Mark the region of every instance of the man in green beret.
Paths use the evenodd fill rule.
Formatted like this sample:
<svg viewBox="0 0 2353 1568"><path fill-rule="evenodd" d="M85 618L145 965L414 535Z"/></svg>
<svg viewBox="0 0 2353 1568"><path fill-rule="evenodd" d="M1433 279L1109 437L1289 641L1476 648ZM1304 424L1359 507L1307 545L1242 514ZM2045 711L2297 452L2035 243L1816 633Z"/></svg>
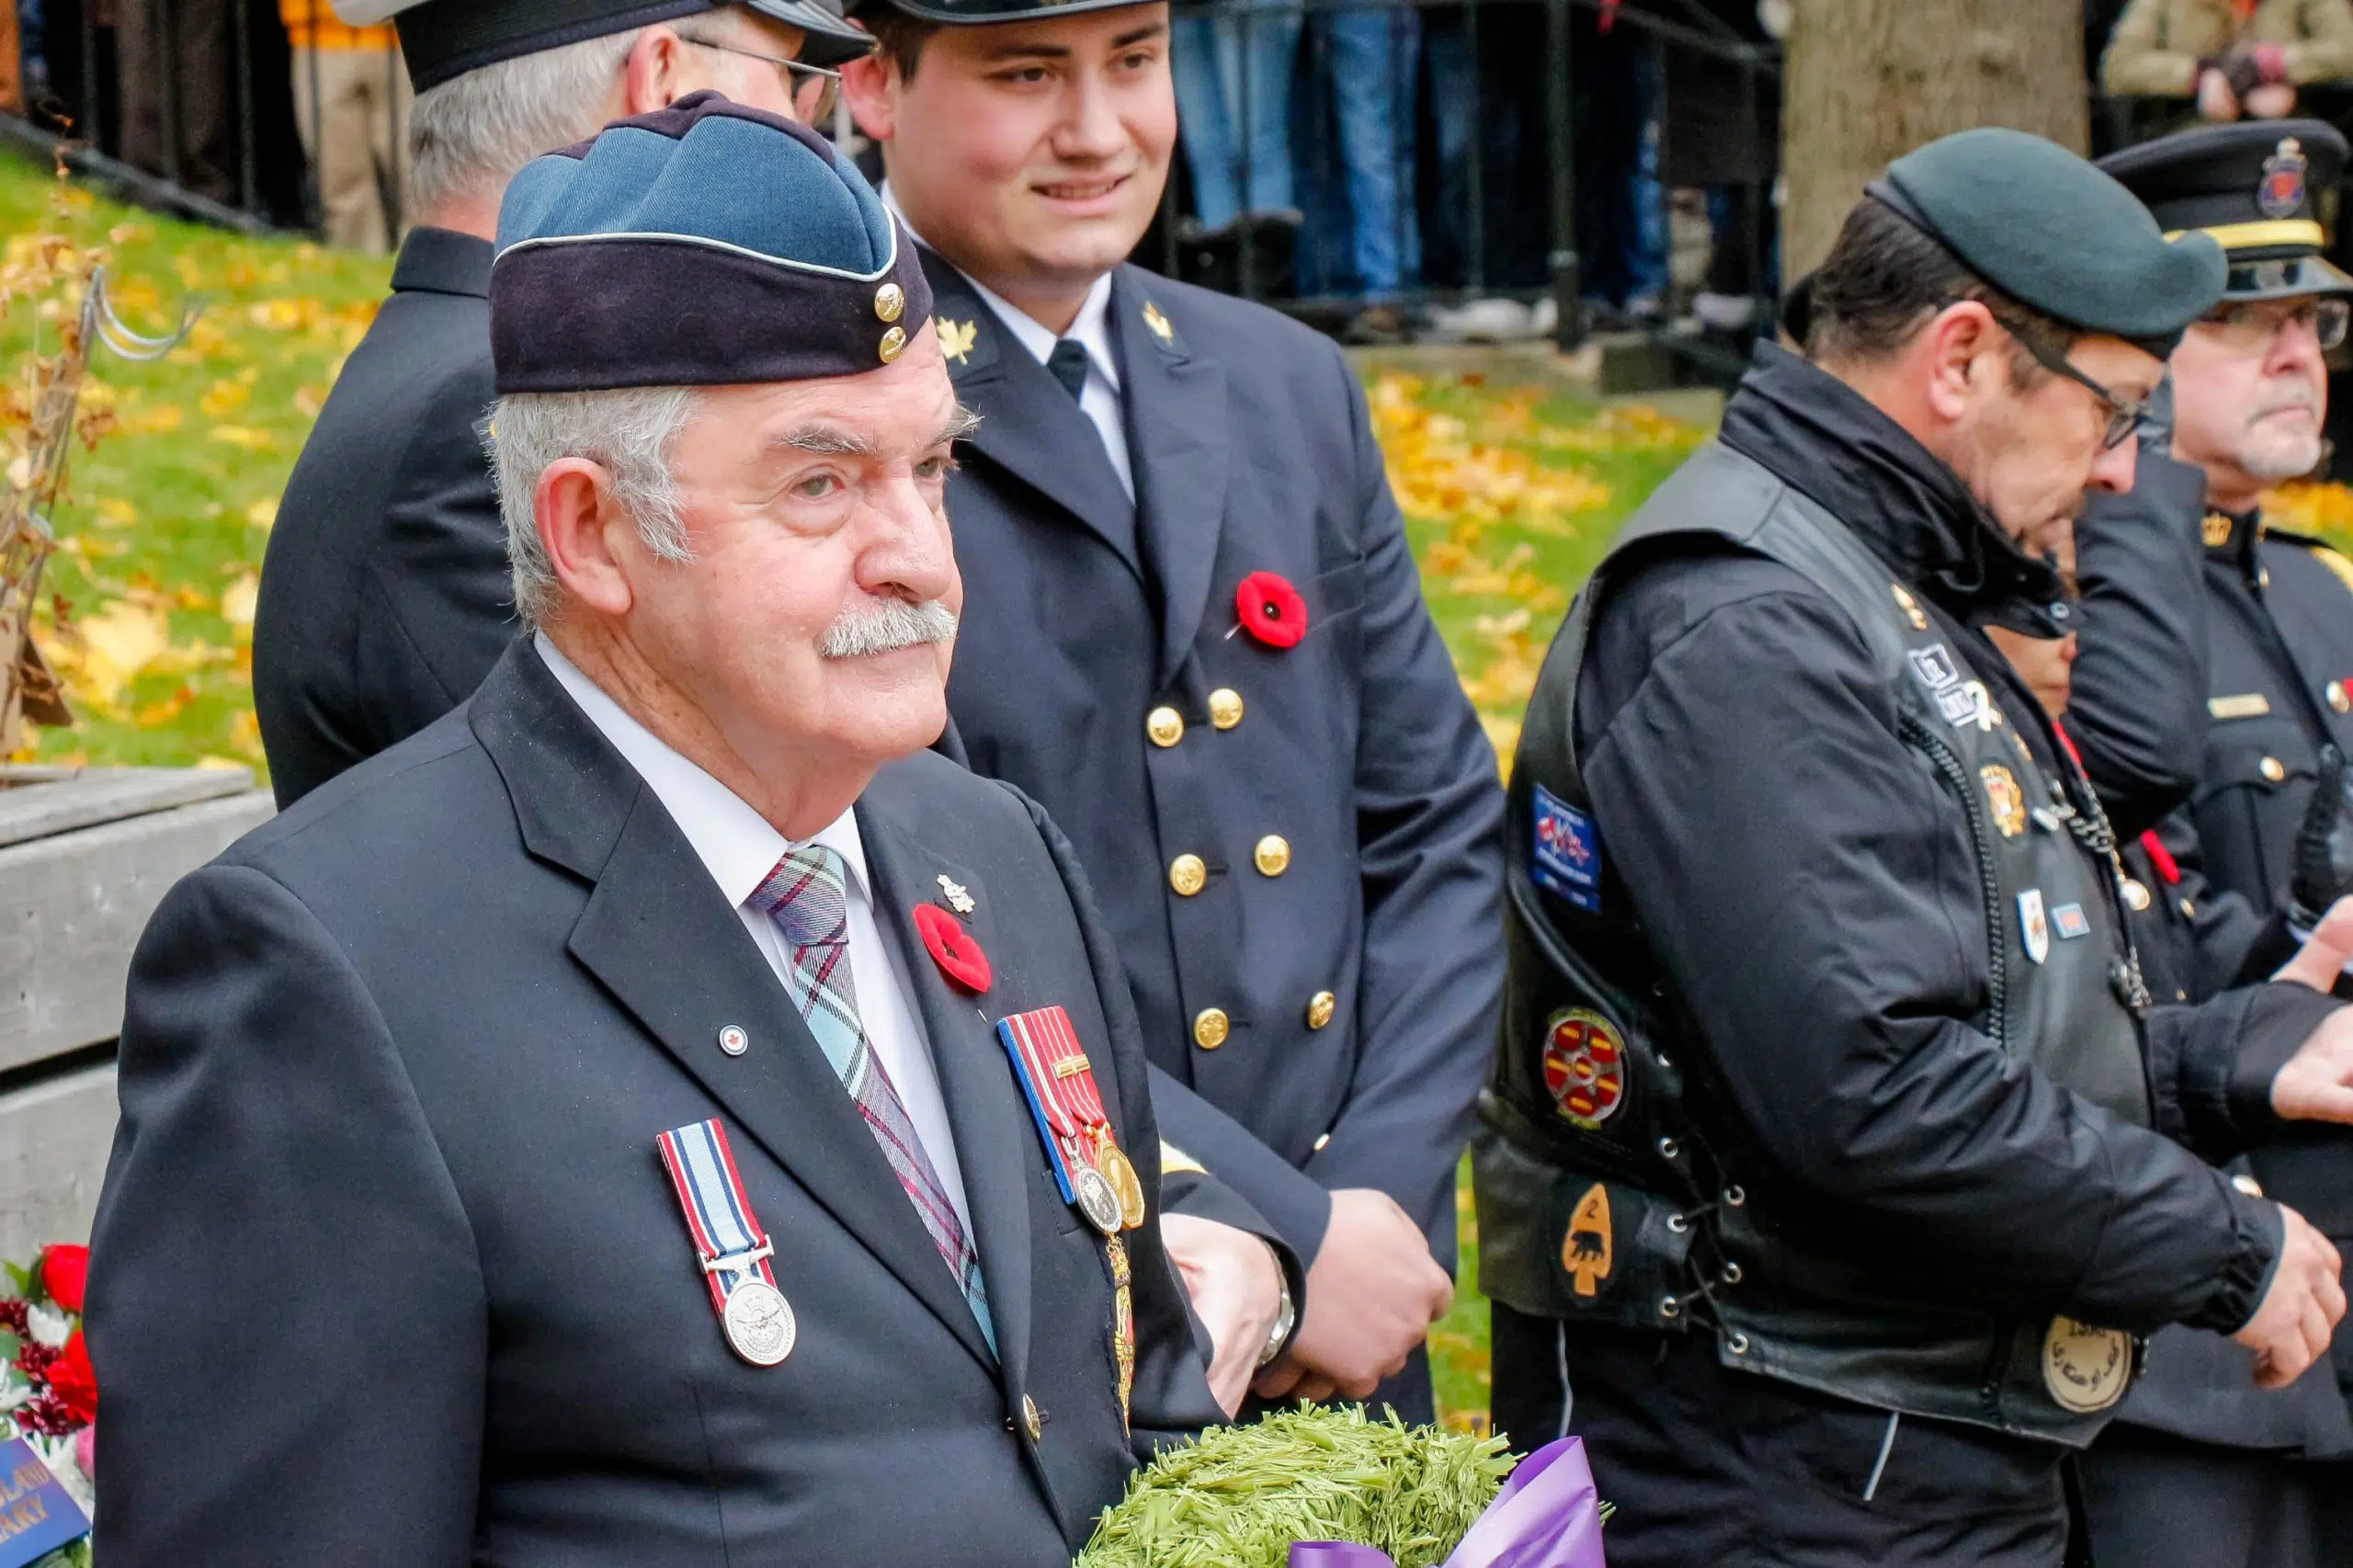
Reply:
<svg viewBox="0 0 2353 1568"><path fill-rule="evenodd" d="M2018 543L2135 480L2134 428L2174 342L2223 291L2223 256L2205 237L2171 240L2118 183L2050 142L1981 129L1919 148L1870 184L1809 287L1804 354L1762 345L1721 430L1628 525L1574 607L1535 690L1509 788L1506 1020L1476 1149L1483 1283L1495 1303L1495 1419L1519 1448L1577 1432L1617 1513L1611 1565L2059 1566L2069 1534L2060 1461L2100 1430L2134 1379L2140 1337L2172 1321L2234 1333L2270 1384L2311 1365L2344 1309L2336 1248L2293 1210L2242 1191L2185 1143L2219 1153L2289 1119L2353 1119L2353 1021L2320 989L2353 944L2353 906L2331 916L2290 977L2187 1008L2153 1006L2126 933L2113 829L2056 731L1981 628L2060 623L2062 583Z"/></svg>

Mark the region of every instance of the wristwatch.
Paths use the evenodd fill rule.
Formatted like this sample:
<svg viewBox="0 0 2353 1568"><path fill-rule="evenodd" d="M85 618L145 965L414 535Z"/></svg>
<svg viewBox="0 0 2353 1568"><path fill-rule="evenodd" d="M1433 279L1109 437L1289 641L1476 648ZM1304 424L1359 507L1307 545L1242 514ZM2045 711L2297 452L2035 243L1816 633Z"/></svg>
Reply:
<svg viewBox="0 0 2353 1568"><path fill-rule="evenodd" d="M1290 1339L1297 1323L1296 1306L1278 1256L1276 1260L1279 1298L1278 1312L1267 1341L1256 1364L1261 1369L1272 1363L1281 1353ZM1267 1246L1270 1256L1274 1256L1274 1248Z"/></svg>

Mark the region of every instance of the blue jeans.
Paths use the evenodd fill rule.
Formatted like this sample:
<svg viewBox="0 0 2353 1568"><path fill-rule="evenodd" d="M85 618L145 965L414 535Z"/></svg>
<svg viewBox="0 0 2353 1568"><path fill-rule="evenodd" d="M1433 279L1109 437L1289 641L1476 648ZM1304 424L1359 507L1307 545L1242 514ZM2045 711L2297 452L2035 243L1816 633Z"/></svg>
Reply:
<svg viewBox="0 0 2353 1568"><path fill-rule="evenodd" d="M1355 287L1371 301L1393 297L1420 273L1420 237L1414 196L1414 84L1419 47L1419 17L1411 9L1329 12L1315 17L1316 57L1330 94L1346 205L1345 247L1331 244L1336 203L1325 202L1322 251L1343 250Z"/></svg>
<svg viewBox="0 0 2353 1568"><path fill-rule="evenodd" d="M1294 7L1245 2L1204 14L1180 15L1172 23L1174 83L1193 189L1195 216L1205 229L1222 229L1245 211L1262 214L1294 207L1290 131L1291 80L1303 13Z"/></svg>

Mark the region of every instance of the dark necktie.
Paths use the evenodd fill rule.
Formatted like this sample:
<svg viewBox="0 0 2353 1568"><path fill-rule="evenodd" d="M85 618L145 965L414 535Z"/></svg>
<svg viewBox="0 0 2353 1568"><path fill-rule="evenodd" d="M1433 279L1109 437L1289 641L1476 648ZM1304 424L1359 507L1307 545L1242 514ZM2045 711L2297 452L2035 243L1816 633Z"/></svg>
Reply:
<svg viewBox="0 0 2353 1568"><path fill-rule="evenodd" d="M1057 340L1047 359L1047 367L1075 403L1080 400L1086 381L1089 361L1086 347L1076 340L1065 337Z"/></svg>

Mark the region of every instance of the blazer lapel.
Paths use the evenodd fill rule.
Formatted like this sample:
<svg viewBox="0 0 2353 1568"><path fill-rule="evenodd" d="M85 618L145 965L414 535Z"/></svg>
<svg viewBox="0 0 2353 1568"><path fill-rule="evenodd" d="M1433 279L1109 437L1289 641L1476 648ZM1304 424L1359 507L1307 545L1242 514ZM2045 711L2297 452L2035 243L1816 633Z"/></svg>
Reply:
<svg viewBox="0 0 2353 1568"><path fill-rule="evenodd" d="M1037 1134L1014 1081L987 1009L994 997L975 997L951 985L929 955L914 926L913 912L919 903L940 902L942 874L958 883L973 900L972 914L959 915L984 953L997 951L1000 931L1009 951L1010 930L996 919L983 885L971 869L921 841L904 812L893 810L886 792L870 789L858 809L860 831L873 883L877 926L896 945L931 1049L949 1113L1007 1390L1024 1385L1032 1318L1030 1190L1038 1177Z"/></svg>
<svg viewBox="0 0 2353 1568"><path fill-rule="evenodd" d="M949 367L961 402L983 417L981 426L968 440L972 449L1058 505L1110 547L1141 580L1142 569L1134 546L1133 507L1094 427L1071 397L1007 331L992 308L955 268L926 249L921 258L936 296L934 307L944 350L961 349L949 355Z"/></svg>
<svg viewBox="0 0 2353 1568"><path fill-rule="evenodd" d="M569 950L752 1138L936 1313L985 1366L991 1354L966 1301L874 1138L767 960L660 802L569 699L525 640L517 640L471 705L470 720L506 782L528 848L596 884L568 941ZM738 1059L720 1051L717 1032L731 1023L748 1032L752 1049Z"/></svg>
<svg viewBox="0 0 2353 1568"><path fill-rule="evenodd" d="M1116 275L1111 304L1113 328L1122 361L1130 451L1141 516L1139 526L1164 596L1160 677L1171 679L1187 656L1205 615L1226 498L1231 421L1223 367L1191 352L1172 320L1154 300L1154 276L1130 265Z"/></svg>

